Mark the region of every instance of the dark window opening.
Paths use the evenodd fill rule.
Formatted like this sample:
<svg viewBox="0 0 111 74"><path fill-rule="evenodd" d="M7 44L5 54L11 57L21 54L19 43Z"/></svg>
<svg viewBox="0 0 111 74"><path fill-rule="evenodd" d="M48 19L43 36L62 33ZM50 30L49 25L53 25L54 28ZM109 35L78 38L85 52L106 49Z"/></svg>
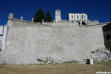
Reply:
<svg viewBox="0 0 111 74"><path fill-rule="evenodd" d="M72 18L73 20L73 15Z"/></svg>
<svg viewBox="0 0 111 74"><path fill-rule="evenodd" d="M77 16L77 20L79 18L78 14Z"/></svg>
<svg viewBox="0 0 111 74"><path fill-rule="evenodd" d="M86 64L90 64L90 59L86 59Z"/></svg>
<svg viewBox="0 0 111 74"><path fill-rule="evenodd" d="M84 16L82 14L82 19L84 19Z"/></svg>
<svg viewBox="0 0 111 74"><path fill-rule="evenodd" d="M0 36L3 36L3 34L0 34Z"/></svg>
<svg viewBox="0 0 111 74"><path fill-rule="evenodd" d="M111 38L111 36L110 35L106 35L106 40L110 40Z"/></svg>
<svg viewBox="0 0 111 74"><path fill-rule="evenodd" d="M84 22L82 22L82 25L88 25Z"/></svg>

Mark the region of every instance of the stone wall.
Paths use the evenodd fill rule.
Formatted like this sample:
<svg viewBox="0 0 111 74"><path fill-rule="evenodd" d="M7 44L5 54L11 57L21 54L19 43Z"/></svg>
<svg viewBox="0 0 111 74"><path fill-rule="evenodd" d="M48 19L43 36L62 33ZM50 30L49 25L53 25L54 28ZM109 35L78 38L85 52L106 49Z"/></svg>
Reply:
<svg viewBox="0 0 111 74"><path fill-rule="evenodd" d="M76 60L80 61L88 57L90 52L99 48L104 48L104 42L103 37L102 26L98 25L90 26L81 26L76 22L71 23L67 22L63 23L65 22L52 23L48 24L30 23L21 21L13 20L9 20L7 26L8 24L7 35L6 44L6 48L0 52L0 63L11 64L38 64L42 63L37 59L41 59L43 63L44 60L47 61L47 58L53 59L52 61L57 63L61 63L67 61L72 61Z"/></svg>

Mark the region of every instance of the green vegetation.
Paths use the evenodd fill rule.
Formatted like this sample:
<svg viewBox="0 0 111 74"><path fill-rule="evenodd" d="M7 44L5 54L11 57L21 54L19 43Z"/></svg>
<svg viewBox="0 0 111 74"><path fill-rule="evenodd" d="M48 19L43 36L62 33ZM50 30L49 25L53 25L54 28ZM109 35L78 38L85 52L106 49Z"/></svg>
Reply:
<svg viewBox="0 0 111 74"><path fill-rule="evenodd" d="M50 12L47 12L45 20L47 21L45 22L53 22L52 17L51 18Z"/></svg>
<svg viewBox="0 0 111 74"><path fill-rule="evenodd" d="M35 15L34 20L34 22L43 22L41 21L46 19L45 18L43 11L40 9L39 8Z"/></svg>
<svg viewBox="0 0 111 74"><path fill-rule="evenodd" d="M48 22L53 22L52 18L50 14L50 12L47 12L46 16L45 16L43 11L41 10L43 9L38 9L38 10L35 15L34 18L34 22L43 22L41 21Z"/></svg>

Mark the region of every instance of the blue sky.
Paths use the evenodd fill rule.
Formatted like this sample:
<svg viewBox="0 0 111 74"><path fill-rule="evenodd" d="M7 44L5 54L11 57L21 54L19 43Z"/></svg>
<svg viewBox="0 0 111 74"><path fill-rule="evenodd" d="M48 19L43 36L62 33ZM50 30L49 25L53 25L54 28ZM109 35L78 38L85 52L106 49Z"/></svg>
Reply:
<svg viewBox="0 0 111 74"><path fill-rule="evenodd" d="M68 14L69 12L76 13L87 13L90 20L99 20L101 22L105 22L109 21L110 18L111 20L111 0L0 0L0 24L3 25L7 23L8 14L10 13L14 13L14 14L16 18L20 18L20 16L23 16L25 20L30 20L34 17L35 13L39 7L40 8L44 11L45 14L48 11L50 11L51 15L53 18L54 20L55 11L56 9L60 9L62 14L62 19L66 19L68 18Z"/></svg>

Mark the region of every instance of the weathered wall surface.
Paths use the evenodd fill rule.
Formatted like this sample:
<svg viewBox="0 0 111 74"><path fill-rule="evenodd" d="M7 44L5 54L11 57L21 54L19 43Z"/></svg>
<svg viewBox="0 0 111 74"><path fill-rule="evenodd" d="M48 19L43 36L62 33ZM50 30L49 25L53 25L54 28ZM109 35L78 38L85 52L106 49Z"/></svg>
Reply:
<svg viewBox="0 0 111 74"><path fill-rule="evenodd" d="M6 48L0 52L0 63L15 64L38 64L41 62L37 61L38 57L44 58L49 57L54 59L54 61L59 62L70 61L74 60L78 60L80 61L88 57L88 54L92 51L103 47L104 49L104 42L103 38L102 27L100 26L91 26L87 27L83 26L80 26L76 23L54 23L47 25L38 24L34 24L17 21L9 21L8 24L8 29L6 43Z"/></svg>

